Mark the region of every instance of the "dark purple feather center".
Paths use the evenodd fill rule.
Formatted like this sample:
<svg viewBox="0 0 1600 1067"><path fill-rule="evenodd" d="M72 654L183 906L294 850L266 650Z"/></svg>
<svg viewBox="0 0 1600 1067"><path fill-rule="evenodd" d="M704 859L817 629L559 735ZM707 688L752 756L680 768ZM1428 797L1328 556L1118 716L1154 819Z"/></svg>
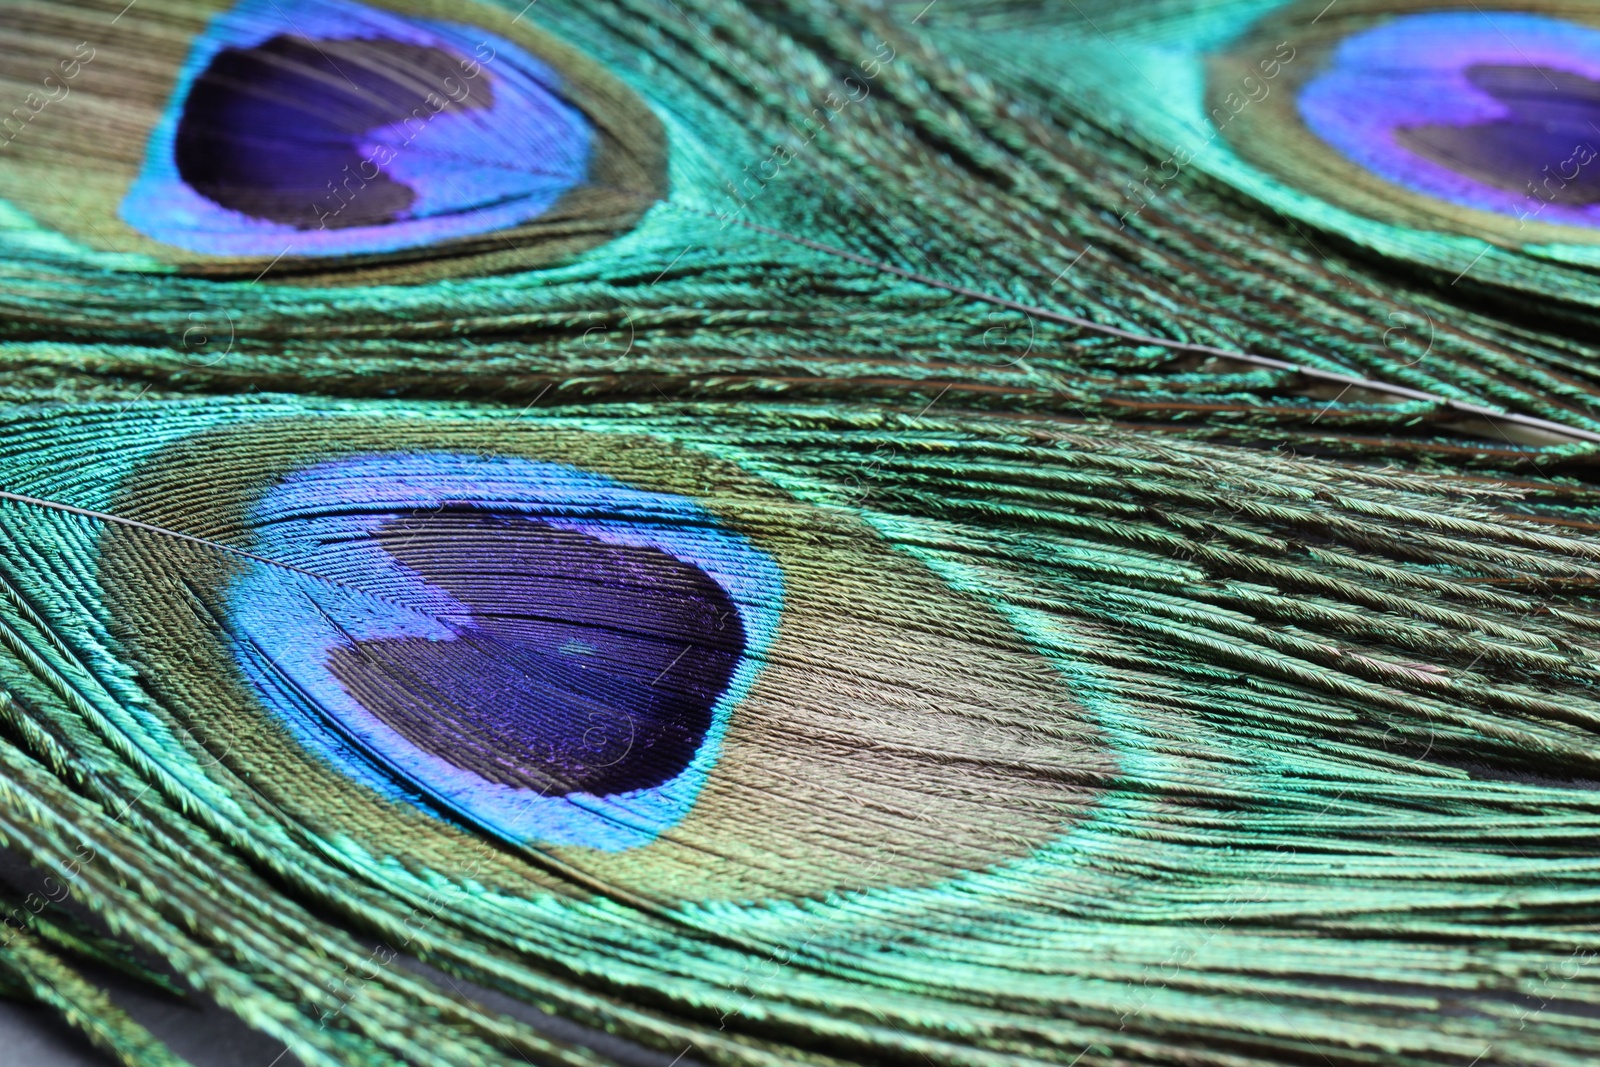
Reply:
<svg viewBox="0 0 1600 1067"><path fill-rule="evenodd" d="M446 620L460 635L454 640L399 638L358 641L331 651L328 667L344 688L375 716L421 749L492 781L558 796L575 792L613 794L661 785L683 771L703 743L713 713L746 647L738 612L725 591L701 569L655 548L620 545L520 516L462 508L414 512L385 523L374 535L391 556L470 609L470 614Z"/></svg>
<svg viewBox="0 0 1600 1067"><path fill-rule="evenodd" d="M1466 125L1434 124L1396 129L1396 141L1413 152L1489 186L1534 195L1547 202L1578 206L1600 202L1600 166L1595 146L1600 144L1600 83L1575 73L1533 66L1479 64L1466 69L1468 82L1500 102L1511 112L1504 120Z"/></svg>
<svg viewBox="0 0 1600 1067"><path fill-rule="evenodd" d="M382 172L362 149L361 138L372 131L409 122L424 125L443 112L492 106L493 96L486 77L480 77L469 95L463 95L461 60L442 49L385 39L311 39L280 34L251 49L223 48L194 82L185 101L174 141L175 162L181 178L200 194L222 206L256 218L307 229L380 225L401 217L415 200L413 189Z"/></svg>

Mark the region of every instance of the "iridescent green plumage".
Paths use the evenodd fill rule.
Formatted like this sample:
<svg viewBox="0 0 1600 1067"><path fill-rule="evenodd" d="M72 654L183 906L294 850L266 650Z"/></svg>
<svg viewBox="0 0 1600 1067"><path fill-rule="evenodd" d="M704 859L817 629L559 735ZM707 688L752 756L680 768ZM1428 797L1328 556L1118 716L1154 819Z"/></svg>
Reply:
<svg viewBox="0 0 1600 1067"><path fill-rule="evenodd" d="M59 232L12 201L0 253L0 647L0 837L52 885L18 884L0 983L57 1011L131 1064L167 1055L64 960L110 961L219 1005L308 1063L608 1062L634 1054L595 1035L704 1063L1587 1063L1594 1047L1600 678L1592 278L1578 256L1507 239L1443 204L1426 219L1360 218L1295 184L1296 160L1272 162L1271 94L1216 131L1207 110L1243 61L1285 92L1334 37L1381 18L1262 4L564 4L451 15L515 39L526 19L636 94L666 131L668 189L592 246L528 263L408 250L390 259L296 261L220 281L178 253L124 250L93 224L101 192L49 191ZM548 651L451 616L439 514L509 583L551 576L493 546L506 530L546 552L598 539L640 589L668 549L720 580L750 639L691 769L705 775L682 809L595 806L647 839L622 846L450 788L468 756L406 762L294 650L340 632L324 658L415 690L414 660L470 638L521 670ZM198 8L144 0L132 10L0 8L44 55L51 25L113 24L182 55ZM29 131L89 144L118 77L159 101L173 71L115 66L133 38L97 50L78 112L41 110ZM246 610L267 593L306 603L306 640L280 639L281 609ZM450 675L437 717L475 744ZM106 148L104 188L132 181L133 165ZM497 1007L514 1002L589 1028L564 1030ZM1204 147L1153 182L1182 136ZM392 725L412 705L361 691ZM544 791L570 797L553 753Z"/></svg>

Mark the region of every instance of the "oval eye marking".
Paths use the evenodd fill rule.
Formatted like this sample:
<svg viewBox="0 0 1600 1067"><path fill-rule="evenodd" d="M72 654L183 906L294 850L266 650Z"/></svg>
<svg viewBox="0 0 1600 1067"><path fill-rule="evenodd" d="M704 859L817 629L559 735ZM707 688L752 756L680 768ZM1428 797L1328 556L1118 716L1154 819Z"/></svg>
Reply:
<svg viewBox="0 0 1600 1067"><path fill-rule="evenodd" d="M441 811L510 842L627 850L645 844L683 819L719 762L728 721L761 670L784 597L782 572L772 559L685 494L645 490L589 468L513 457L389 448L280 468L264 493L241 500L261 555L301 569L254 563L220 585L229 672L242 675L262 708L312 755L390 801Z"/></svg>
<svg viewBox="0 0 1600 1067"><path fill-rule="evenodd" d="M417 855L473 834L545 848L594 877L666 900L786 899L888 885L921 886L1024 857L1091 816L1117 774L1118 754L1051 662L993 606L843 511L815 507L710 450L643 434L630 422L539 423L392 415L262 415L255 409L164 447L118 489L117 514L236 545L302 572L205 552L186 557L177 589L185 611L149 591L170 567L172 545L118 524L102 535L98 575L124 651L163 708L195 735L231 737L223 764L322 833L350 836L378 854Z"/></svg>
<svg viewBox="0 0 1600 1067"><path fill-rule="evenodd" d="M120 207L122 218L149 237L215 255L324 256L376 253L482 234L541 217L587 180L596 147L595 123L567 99L568 84L552 66L504 37L461 23L407 16L348 0L243 0L211 21L197 38L164 117L151 134L144 168Z"/></svg>
<svg viewBox="0 0 1600 1067"><path fill-rule="evenodd" d="M604 41L558 38L536 24L538 11L513 21L504 10L478 0L195 0L174 6L135 4L107 34L109 14L96 5L0 5L0 80L35 80L41 68L60 71L70 98L5 145L0 157L0 197L87 252L111 253L119 270L176 269L183 274L282 285L402 284L542 268L572 259L633 229L669 193L667 129L636 86L583 51Z"/></svg>
<svg viewBox="0 0 1600 1067"><path fill-rule="evenodd" d="M1600 228L1600 167L1592 165L1600 151L1600 28L1542 14L1514 11L1428 11L1377 16L1363 11L1355 28L1309 49L1304 82L1294 95L1294 117L1311 136L1312 152L1337 152L1335 167L1356 166L1354 186L1371 185L1368 195L1384 195L1377 180L1387 184L1394 211L1430 210L1441 215L1462 207L1513 219L1510 223L1480 217L1480 223L1528 240L1521 228L1531 223Z"/></svg>

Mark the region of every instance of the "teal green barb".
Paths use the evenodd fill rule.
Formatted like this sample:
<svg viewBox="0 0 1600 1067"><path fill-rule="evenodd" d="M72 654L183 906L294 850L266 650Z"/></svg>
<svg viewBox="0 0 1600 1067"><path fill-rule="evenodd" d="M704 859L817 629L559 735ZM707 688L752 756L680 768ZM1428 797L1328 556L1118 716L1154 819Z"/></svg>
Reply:
<svg viewBox="0 0 1600 1067"><path fill-rule="evenodd" d="M180 1064L125 990L179 997L254 1030L283 1064L931 1064L935 1067L1591 1064L1600 1045L1600 332L1600 16L1574 5L1377 0L803 2L323 0L0 1L0 417L0 994L53 1011L122 1064Z"/></svg>

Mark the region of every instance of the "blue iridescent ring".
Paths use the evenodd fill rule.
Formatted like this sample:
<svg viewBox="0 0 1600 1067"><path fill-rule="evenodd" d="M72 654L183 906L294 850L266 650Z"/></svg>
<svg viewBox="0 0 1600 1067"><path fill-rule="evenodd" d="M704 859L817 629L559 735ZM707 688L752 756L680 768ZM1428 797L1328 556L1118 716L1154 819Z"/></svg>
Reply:
<svg viewBox="0 0 1600 1067"><path fill-rule="evenodd" d="M1397 186L1457 205L1547 223L1592 227L1600 225L1600 28L1526 12L1424 12L1399 16L1347 37L1333 51L1325 67L1300 88L1296 107L1305 126L1346 158Z"/></svg>

